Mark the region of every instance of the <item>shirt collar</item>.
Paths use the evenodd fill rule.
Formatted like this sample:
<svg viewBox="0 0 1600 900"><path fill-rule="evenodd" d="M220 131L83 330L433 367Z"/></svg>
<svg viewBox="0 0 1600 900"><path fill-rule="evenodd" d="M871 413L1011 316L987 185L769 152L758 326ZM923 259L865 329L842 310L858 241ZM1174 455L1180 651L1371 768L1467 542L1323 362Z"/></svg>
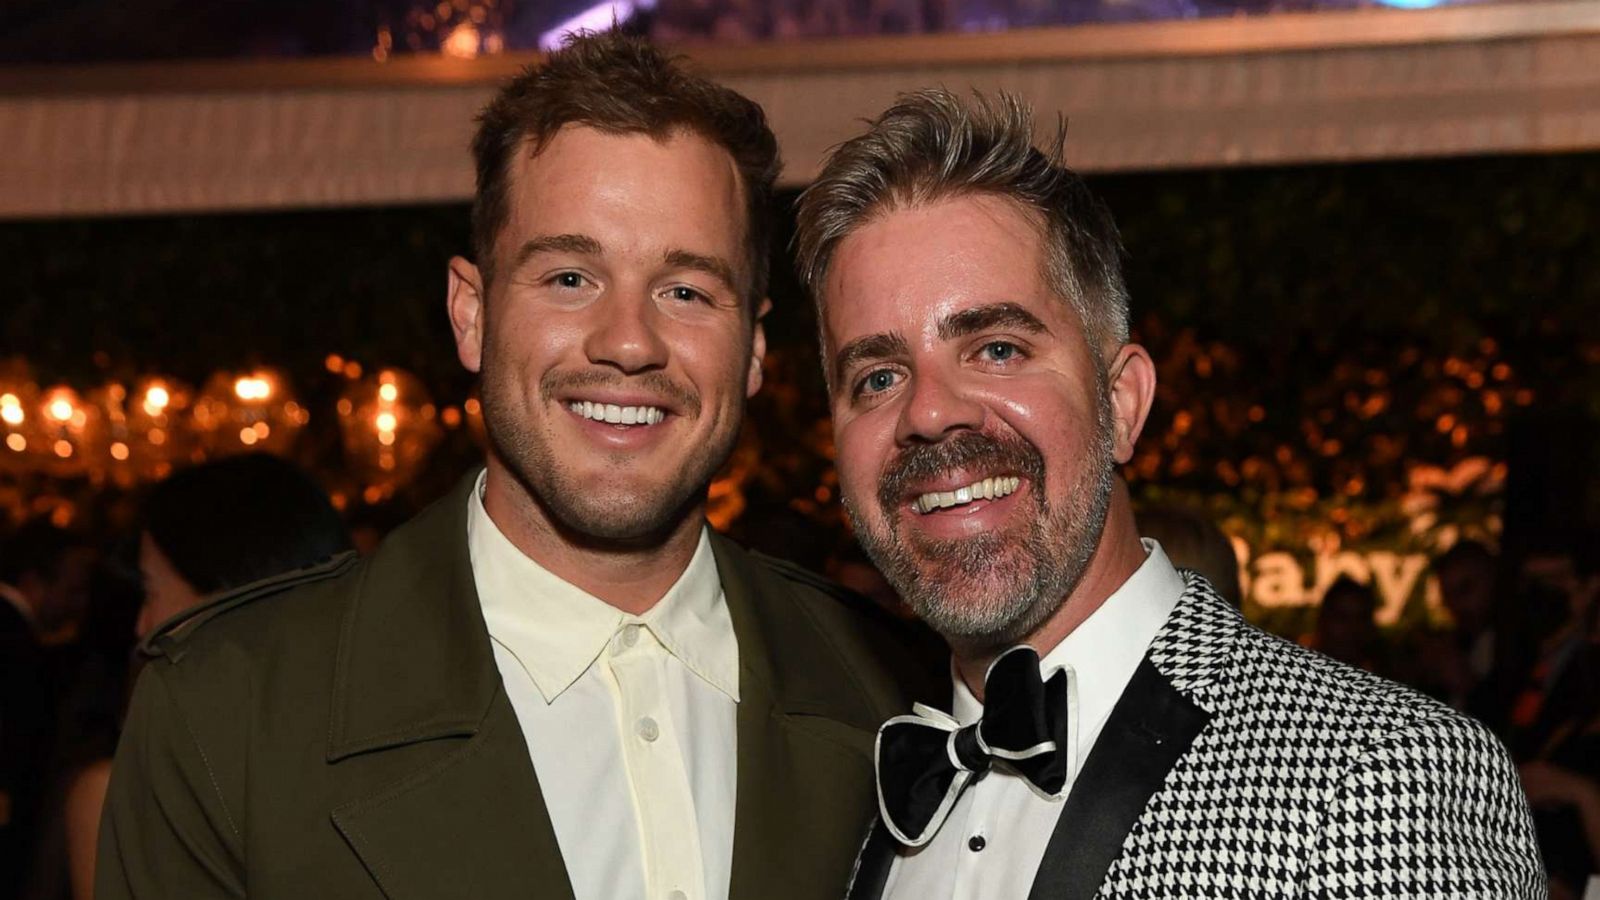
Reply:
<svg viewBox="0 0 1600 900"><path fill-rule="evenodd" d="M705 682L738 702L738 657L737 644L709 540L704 528L690 563L665 595L641 616L627 614L554 575L515 547L488 515L482 501L484 475L480 474L477 486L469 493L468 542L473 572L489 636L517 659L547 703L553 702L590 667L624 625L641 624L676 658Z"/></svg>
<svg viewBox="0 0 1600 900"><path fill-rule="evenodd" d="M1156 540L1143 539L1147 555L1140 567L1093 613L1041 659L1041 674L1047 678L1057 669L1071 667L1076 681L1076 711L1081 739L1093 738L1112 710L1155 637L1175 607L1184 590L1184 581ZM961 678L954 677L953 716L962 723L977 721L983 708Z"/></svg>

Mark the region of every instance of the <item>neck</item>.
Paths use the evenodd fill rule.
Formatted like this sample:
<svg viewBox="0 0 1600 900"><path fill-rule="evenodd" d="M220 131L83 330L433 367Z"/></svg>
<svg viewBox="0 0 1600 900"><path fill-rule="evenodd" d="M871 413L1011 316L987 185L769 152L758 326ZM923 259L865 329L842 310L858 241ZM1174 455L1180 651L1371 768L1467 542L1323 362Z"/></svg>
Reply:
<svg viewBox="0 0 1600 900"><path fill-rule="evenodd" d="M952 647L952 655L957 674L981 703L984 699L983 684L988 665L1003 651L1019 644L1029 645L1042 659L1102 606L1144 563L1146 555L1139 536L1125 486L1118 480L1115 484L1100 538L1083 574L1069 595L1047 619L1019 641L1000 646L988 645L981 649Z"/></svg>
<svg viewBox="0 0 1600 900"><path fill-rule="evenodd" d="M687 509L665 533L637 542L606 541L579 534L559 524L509 471L490 457L484 495L485 510L498 529L522 553L554 575L626 613L639 615L653 607L682 575L696 552L704 520L704 502Z"/></svg>

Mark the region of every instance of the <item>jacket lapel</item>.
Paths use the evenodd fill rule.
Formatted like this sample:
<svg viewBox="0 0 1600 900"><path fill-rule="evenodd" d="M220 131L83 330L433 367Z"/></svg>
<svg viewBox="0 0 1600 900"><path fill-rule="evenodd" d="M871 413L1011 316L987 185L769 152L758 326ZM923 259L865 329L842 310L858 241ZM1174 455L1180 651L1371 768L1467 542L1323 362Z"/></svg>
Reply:
<svg viewBox="0 0 1600 900"><path fill-rule="evenodd" d="M1067 799L1036 876L1030 897L1084 900L1094 897L1127 835L1169 772L1210 718L1208 714L1177 692L1148 659L1143 660L1109 717Z"/></svg>
<svg viewBox="0 0 1600 900"><path fill-rule="evenodd" d="M1206 702L1211 686L1225 667L1228 652L1243 623L1236 610L1226 606L1200 577L1189 572L1183 598L1159 633L1106 722L1067 799L1038 871L1029 897L1035 900L1088 900L1095 897L1128 836L1171 771L1212 717Z"/></svg>
<svg viewBox="0 0 1600 900"><path fill-rule="evenodd" d="M390 900L445 896L502 896L533 893L541 897L572 897L572 891L519 724L501 685L475 589L466 539L467 499L477 473L392 536L370 561L344 622L336 664L327 757L330 765L371 765L376 757L390 755L396 771L410 773L332 811L332 820Z"/></svg>
<svg viewBox="0 0 1600 900"><path fill-rule="evenodd" d="M451 896L475 897L524 896L572 898L573 893L515 715L503 694L497 697L477 734L447 755L386 790L333 811L333 821L390 900L414 900Z"/></svg>
<svg viewBox="0 0 1600 900"><path fill-rule="evenodd" d="M737 792L730 896L772 898L836 897L841 893L875 794L870 766L875 720L845 700L858 696L860 688L850 682L834 648L803 611L784 578L757 570L747 554L724 539L714 536L713 547L739 645L741 698L737 714Z"/></svg>

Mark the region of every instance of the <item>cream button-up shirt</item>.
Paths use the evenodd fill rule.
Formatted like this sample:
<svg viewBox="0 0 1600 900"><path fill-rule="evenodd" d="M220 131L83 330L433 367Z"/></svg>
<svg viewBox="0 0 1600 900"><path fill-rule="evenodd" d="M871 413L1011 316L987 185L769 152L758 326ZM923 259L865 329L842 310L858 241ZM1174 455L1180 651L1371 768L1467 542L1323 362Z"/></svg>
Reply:
<svg viewBox="0 0 1600 900"><path fill-rule="evenodd" d="M1094 613L1040 660L1041 673L1046 679L1058 668L1072 671L1070 700L1077 738L1060 800L1038 794L1024 778L999 766L964 791L932 841L917 850L903 851L894 861L882 896L888 900L1022 900L1029 895L1036 873L1081 764L1089 755L1109 716L1153 640L1183 594L1184 581L1156 542L1146 539L1146 561ZM953 717L964 726L980 719L984 708L959 677L954 676Z"/></svg>
<svg viewBox="0 0 1600 900"><path fill-rule="evenodd" d="M708 537L703 531L692 561L666 595L642 616L626 614L548 572L521 552L502 534L483 508L481 478L469 501L468 542L475 581L498 669L521 727L577 900L724 900L729 888L735 805L738 650Z"/></svg>

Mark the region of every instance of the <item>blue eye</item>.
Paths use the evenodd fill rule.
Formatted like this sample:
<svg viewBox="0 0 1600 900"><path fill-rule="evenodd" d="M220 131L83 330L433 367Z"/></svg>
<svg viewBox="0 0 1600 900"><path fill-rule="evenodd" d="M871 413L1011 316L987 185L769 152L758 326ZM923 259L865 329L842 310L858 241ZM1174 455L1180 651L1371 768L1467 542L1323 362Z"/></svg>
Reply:
<svg viewBox="0 0 1600 900"><path fill-rule="evenodd" d="M995 341L987 344L983 347L981 352L989 359L996 362L1004 362L1013 359L1019 352L1019 348L1014 344L1003 341Z"/></svg>
<svg viewBox="0 0 1600 900"><path fill-rule="evenodd" d="M888 389L896 383L897 377L894 372L884 369L879 369L868 374L860 381L860 391L866 393L877 393Z"/></svg>
<svg viewBox="0 0 1600 900"><path fill-rule="evenodd" d="M552 279L553 283L562 288L574 288L581 287L584 279L581 274L574 272L563 272L558 274Z"/></svg>

